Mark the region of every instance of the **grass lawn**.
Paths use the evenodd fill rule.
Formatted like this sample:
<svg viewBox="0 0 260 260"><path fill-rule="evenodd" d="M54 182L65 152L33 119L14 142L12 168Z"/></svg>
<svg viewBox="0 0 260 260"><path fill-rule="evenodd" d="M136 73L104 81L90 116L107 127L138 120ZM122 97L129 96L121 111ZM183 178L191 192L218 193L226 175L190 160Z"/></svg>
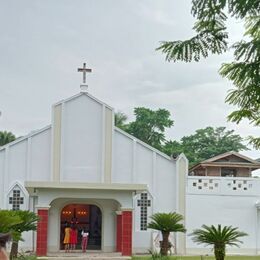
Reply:
<svg viewBox="0 0 260 260"><path fill-rule="evenodd" d="M203 256L201 259L201 256L172 256L168 258L170 259L168 260L215 260L215 257L211 256L205 257L207 256ZM260 260L260 256L226 256L225 260ZM135 256L131 258L134 260L146 260L153 259L149 256Z"/></svg>

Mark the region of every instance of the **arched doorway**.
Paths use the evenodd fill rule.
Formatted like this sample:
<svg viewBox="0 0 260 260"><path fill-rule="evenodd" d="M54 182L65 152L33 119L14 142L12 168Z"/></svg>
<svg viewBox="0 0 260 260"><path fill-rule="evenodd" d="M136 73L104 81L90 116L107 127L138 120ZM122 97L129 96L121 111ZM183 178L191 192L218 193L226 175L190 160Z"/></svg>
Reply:
<svg viewBox="0 0 260 260"><path fill-rule="evenodd" d="M101 250L101 234L102 218L102 214L100 208L95 205L83 204L70 204L66 206L61 210L60 221L60 249L64 249L63 241L64 237L64 230L67 225L71 226L75 226L78 231L78 242L75 249L81 249L81 232L84 227L89 233L89 239L87 249L92 250Z"/></svg>

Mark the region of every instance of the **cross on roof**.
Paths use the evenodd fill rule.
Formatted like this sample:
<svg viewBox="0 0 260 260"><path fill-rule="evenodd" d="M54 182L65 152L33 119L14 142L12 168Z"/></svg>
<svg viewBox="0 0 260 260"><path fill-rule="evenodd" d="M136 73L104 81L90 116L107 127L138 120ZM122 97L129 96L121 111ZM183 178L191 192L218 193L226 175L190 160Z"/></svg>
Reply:
<svg viewBox="0 0 260 260"><path fill-rule="evenodd" d="M83 68L78 68L78 72L82 72L83 74L83 83L86 83L86 73L89 72L89 73L92 72L92 69L86 68L86 63L83 63Z"/></svg>

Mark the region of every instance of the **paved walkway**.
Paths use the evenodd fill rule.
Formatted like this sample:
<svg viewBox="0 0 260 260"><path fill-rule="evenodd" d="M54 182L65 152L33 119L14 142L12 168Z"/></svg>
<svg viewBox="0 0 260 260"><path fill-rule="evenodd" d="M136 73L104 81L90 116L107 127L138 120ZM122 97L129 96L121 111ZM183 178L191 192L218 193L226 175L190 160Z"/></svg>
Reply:
<svg viewBox="0 0 260 260"><path fill-rule="evenodd" d="M60 260L70 260L74 259L79 260L114 260L112 259L119 260L128 260L132 257L122 256L121 253L115 253L89 252L85 253L79 252L72 253L58 252L56 253L49 253L47 257L40 257L37 259Z"/></svg>

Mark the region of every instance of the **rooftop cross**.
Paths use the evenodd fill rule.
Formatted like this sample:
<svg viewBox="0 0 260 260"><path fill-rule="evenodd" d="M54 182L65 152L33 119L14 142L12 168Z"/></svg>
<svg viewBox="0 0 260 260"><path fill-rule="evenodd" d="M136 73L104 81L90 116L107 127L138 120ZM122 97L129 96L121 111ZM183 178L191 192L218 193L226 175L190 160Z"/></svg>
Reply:
<svg viewBox="0 0 260 260"><path fill-rule="evenodd" d="M85 85L86 81L86 73L89 72L89 73L93 71L92 70L87 68L86 67L86 63L83 63L83 68L78 68L78 72L83 72L83 82Z"/></svg>
<svg viewBox="0 0 260 260"><path fill-rule="evenodd" d="M86 68L86 63L83 63L83 68L78 68L78 72L82 72L83 74L83 82L80 86L81 90L81 92L87 92L87 89L88 87L86 83L86 73L89 72L89 73L93 71L92 70L88 68Z"/></svg>

